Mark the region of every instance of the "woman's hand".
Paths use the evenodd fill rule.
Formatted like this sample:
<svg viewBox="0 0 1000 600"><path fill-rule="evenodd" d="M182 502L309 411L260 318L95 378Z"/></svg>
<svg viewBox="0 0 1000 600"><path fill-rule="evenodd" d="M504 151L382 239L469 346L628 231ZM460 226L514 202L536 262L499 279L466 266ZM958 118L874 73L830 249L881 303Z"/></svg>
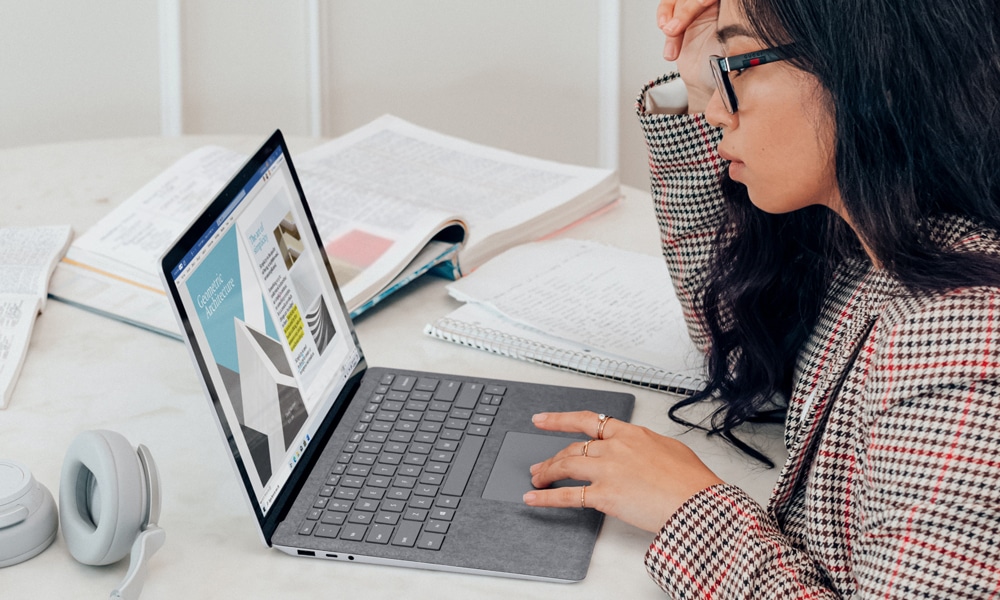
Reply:
<svg viewBox="0 0 1000 600"><path fill-rule="evenodd" d="M688 106L689 112L703 112L716 87L708 62L710 54L721 54L721 47L715 36L718 17L718 0L661 0L657 10L657 25L665 34L664 58L669 61L675 61L679 72L688 90L689 101Z"/></svg>
<svg viewBox="0 0 1000 600"><path fill-rule="evenodd" d="M648 429L610 418L603 429L603 438L589 441L584 457L584 442L573 443L550 459L531 467L532 481L536 488L543 488L561 479L575 479L591 482L582 493L581 487L568 487L530 491L524 497L525 504L533 506L580 507L582 498L586 505L648 531L657 532L677 509L689 498L703 489L722 482L684 443L654 433ZM582 433L597 437L600 420L596 413L585 411L561 413L539 413L532 419L537 428L552 431Z"/></svg>

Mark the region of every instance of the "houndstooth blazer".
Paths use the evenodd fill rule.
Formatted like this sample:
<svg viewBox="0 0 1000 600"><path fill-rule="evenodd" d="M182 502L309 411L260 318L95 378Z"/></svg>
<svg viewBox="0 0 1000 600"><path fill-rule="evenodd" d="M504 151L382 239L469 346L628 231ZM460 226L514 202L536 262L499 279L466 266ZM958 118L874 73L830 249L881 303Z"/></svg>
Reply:
<svg viewBox="0 0 1000 600"><path fill-rule="evenodd" d="M678 598L1000 598L1000 288L964 288L933 295L907 295L892 278L866 261L847 261L836 270L817 323L798 358L785 431L788 456L766 509L733 485L716 485L693 496L665 524L646 553L646 569L663 590ZM647 115L642 93L636 106L649 148L652 192L664 254L695 341L708 343L692 300L704 284L704 268L721 214L720 175L727 165L715 151L721 133L699 115ZM944 245L1000 253L1000 235L960 218L936 220L936 241ZM671 75L649 84L656 86L677 76Z"/></svg>

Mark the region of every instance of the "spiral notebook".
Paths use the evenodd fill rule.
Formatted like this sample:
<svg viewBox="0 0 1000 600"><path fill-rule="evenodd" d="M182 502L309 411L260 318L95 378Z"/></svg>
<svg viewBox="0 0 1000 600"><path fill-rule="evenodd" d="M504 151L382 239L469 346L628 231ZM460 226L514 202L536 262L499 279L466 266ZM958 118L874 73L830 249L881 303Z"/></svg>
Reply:
<svg viewBox="0 0 1000 600"><path fill-rule="evenodd" d="M425 327L425 333L439 339L533 363L666 392L689 395L704 387L704 359L689 337L681 309L662 258L619 249L590 241L563 239L526 244L507 251L447 288L452 296L466 304Z"/></svg>

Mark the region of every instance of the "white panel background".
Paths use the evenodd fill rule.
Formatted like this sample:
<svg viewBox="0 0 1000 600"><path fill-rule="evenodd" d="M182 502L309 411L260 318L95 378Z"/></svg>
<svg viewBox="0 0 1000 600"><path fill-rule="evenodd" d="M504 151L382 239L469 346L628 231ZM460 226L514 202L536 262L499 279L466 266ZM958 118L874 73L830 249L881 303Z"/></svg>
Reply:
<svg viewBox="0 0 1000 600"><path fill-rule="evenodd" d="M654 23L657 0L209 0L0 0L0 147L96 138L191 134L266 134L278 127L290 135L336 136L384 113L392 113L434 129L514 151L573 163L620 167L624 183L644 188L648 185L644 147L633 113L634 98L641 84L669 68L660 57L662 39Z"/></svg>

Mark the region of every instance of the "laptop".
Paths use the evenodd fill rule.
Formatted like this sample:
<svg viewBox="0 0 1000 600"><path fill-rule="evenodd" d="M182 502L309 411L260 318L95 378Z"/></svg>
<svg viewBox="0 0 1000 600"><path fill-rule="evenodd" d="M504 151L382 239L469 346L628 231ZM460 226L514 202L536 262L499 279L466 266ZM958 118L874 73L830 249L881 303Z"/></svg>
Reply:
<svg viewBox="0 0 1000 600"><path fill-rule="evenodd" d="M590 410L629 420L635 399L628 394L367 365L281 132L277 130L161 258L161 275L220 432L264 542L269 547L297 556L565 582L584 579L603 516L592 509L527 507L520 499L531 487L528 468L581 437L541 433L532 426L530 416L541 411Z"/></svg>

